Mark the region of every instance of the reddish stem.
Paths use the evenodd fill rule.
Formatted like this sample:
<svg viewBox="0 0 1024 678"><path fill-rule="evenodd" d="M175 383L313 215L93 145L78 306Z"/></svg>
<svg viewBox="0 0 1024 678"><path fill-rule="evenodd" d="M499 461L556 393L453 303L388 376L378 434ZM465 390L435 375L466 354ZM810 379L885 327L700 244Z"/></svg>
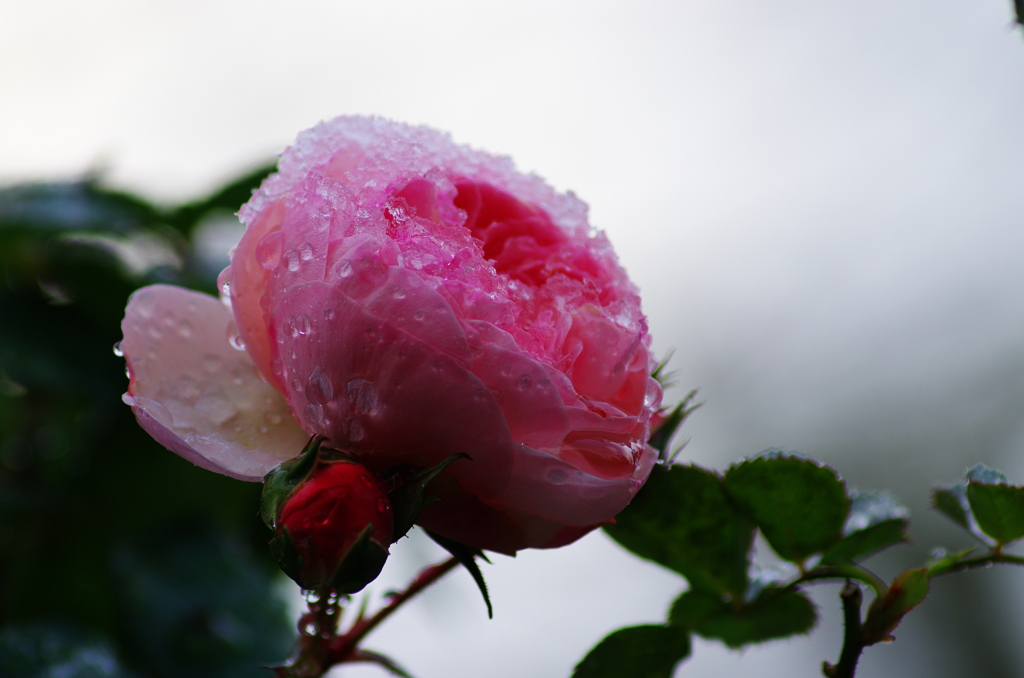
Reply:
<svg viewBox="0 0 1024 678"><path fill-rule="evenodd" d="M369 618L359 617L348 631L330 641L328 647L327 666L354 660L358 645L361 640L403 604L457 566L459 562L457 558L453 557L445 561L422 570L404 591L392 594L389 603Z"/></svg>

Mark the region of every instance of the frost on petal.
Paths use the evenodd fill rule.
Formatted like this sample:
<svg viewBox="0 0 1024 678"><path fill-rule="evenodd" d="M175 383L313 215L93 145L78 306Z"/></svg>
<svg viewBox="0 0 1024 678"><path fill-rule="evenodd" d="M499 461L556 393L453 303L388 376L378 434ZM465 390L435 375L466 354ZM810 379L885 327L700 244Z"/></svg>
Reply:
<svg viewBox="0 0 1024 678"><path fill-rule="evenodd" d="M141 425L160 443L199 466L242 480L260 481L271 468L299 453L307 437L291 416L281 395L259 377L247 353L230 345L228 335L232 320L231 311L215 298L172 286L156 285L137 290L130 298L122 325L124 338L120 345L129 367L131 379L125 401L130 403Z"/></svg>

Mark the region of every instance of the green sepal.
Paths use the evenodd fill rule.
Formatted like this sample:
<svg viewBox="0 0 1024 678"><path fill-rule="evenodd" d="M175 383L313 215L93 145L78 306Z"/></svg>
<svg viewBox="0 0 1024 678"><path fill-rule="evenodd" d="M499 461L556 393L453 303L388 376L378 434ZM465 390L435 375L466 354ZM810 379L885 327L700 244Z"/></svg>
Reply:
<svg viewBox="0 0 1024 678"><path fill-rule="evenodd" d="M303 482L315 466L320 446L325 439L320 436L313 436L298 456L279 465L266 474L260 502L260 515L265 525L272 531L277 532L277 519L285 502L297 486Z"/></svg>
<svg viewBox="0 0 1024 678"><path fill-rule="evenodd" d="M389 553L372 539L373 525L367 525L336 567L333 573L324 580L307 579L303 576L304 560L299 553L287 528L283 528L281 533L269 543L270 550L284 573L304 589L316 589L326 585L342 593L356 593L379 576Z"/></svg>
<svg viewBox="0 0 1024 678"><path fill-rule="evenodd" d="M769 586L764 588L753 602L744 604L725 600L711 591L692 589L682 594L673 604L669 613L669 623L686 629L706 638L717 639L734 649L770 640L808 633L817 624L818 618L816 607L802 592L785 587Z"/></svg>
<svg viewBox="0 0 1024 678"><path fill-rule="evenodd" d="M892 632L908 612L922 602L927 595L929 586L929 569L925 567L907 570L897 576L890 585L886 595L875 599L870 606L862 628L865 643L869 645L889 640Z"/></svg>
<svg viewBox="0 0 1024 678"><path fill-rule="evenodd" d="M488 617L493 619L493 610L486 583L475 559L479 557L490 564L482 550L471 547L437 534L429 530L424 530L431 539L441 546L457 559L470 573L477 585L484 599L488 612Z"/></svg>
<svg viewBox="0 0 1024 678"><path fill-rule="evenodd" d="M693 404L697 391L693 390L679 403L669 413L659 427L650 434L648 444L659 452L659 459L664 461L669 453L669 443L676 432L691 413L700 407L702 403Z"/></svg>
<svg viewBox="0 0 1024 678"><path fill-rule="evenodd" d="M851 503L850 512L845 525L843 538L822 557L821 564L830 564L850 562L867 557L894 544L908 542L909 511L901 505L889 494L884 492L855 492L850 495Z"/></svg>
<svg viewBox="0 0 1024 678"><path fill-rule="evenodd" d="M684 629L663 625L640 625L616 630L602 639L576 666L571 678L671 678L678 664L690 655L691 648L690 636Z"/></svg>
<svg viewBox="0 0 1024 678"><path fill-rule="evenodd" d="M392 543L396 542L407 534L414 524L423 508L437 499L424 497L424 492L429 484L452 463L460 459L470 459L469 455L459 453L448 457L434 466L415 473L387 495L393 511L394 529L392 539Z"/></svg>
<svg viewBox="0 0 1024 678"><path fill-rule="evenodd" d="M301 580L301 574L304 562L302 557L298 552L288 529L284 528L281 533L272 539L268 545L271 553L284 573L290 578L305 588L314 588L314 586L305 586Z"/></svg>
<svg viewBox="0 0 1024 678"><path fill-rule="evenodd" d="M357 540L343 557L332 575L325 583L332 588L342 593L355 593L361 590L369 583L377 578L382 570L389 554L388 550L372 539L374 529L372 525L367 525L361 533Z"/></svg>
<svg viewBox="0 0 1024 678"><path fill-rule="evenodd" d="M977 547L972 547L957 552L951 553L946 552L944 548L935 548L926 564L928 571L930 577L943 573L955 568L959 562L977 551Z"/></svg>
<svg viewBox="0 0 1024 678"><path fill-rule="evenodd" d="M814 554L826 552L840 541L851 505L843 481L833 469L809 459L779 452L772 452L731 467L724 476L724 489L743 511L753 519L775 552L785 560L801 564Z"/></svg>

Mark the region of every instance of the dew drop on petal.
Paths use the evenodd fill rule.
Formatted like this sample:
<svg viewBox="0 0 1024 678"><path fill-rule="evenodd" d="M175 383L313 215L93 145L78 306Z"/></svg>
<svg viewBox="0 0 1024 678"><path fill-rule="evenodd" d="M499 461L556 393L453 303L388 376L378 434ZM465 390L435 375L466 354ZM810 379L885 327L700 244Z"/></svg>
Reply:
<svg viewBox="0 0 1024 678"><path fill-rule="evenodd" d="M307 421L316 424L323 422L323 406L314 402L309 402L305 408L305 417Z"/></svg>
<svg viewBox="0 0 1024 678"><path fill-rule="evenodd" d="M307 396L312 403L325 404L333 398L333 387L326 373L317 366L310 375L306 385L307 391Z"/></svg>
<svg viewBox="0 0 1024 678"><path fill-rule="evenodd" d="M273 360L271 366L273 374L280 376L283 374L284 370L283 362L279 359Z"/></svg>
<svg viewBox="0 0 1024 678"><path fill-rule="evenodd" d="M336 311L332 308L328 308L324 310L324 317L328 320L333 320L336 316Z"/></svg>
<svg viewBox="0 0 1024 678"><path fill-rule="evenodd" d="M289 250L284 254L287 270L294 273L298 271L301 265L299 253L294 250Z"/></svg>
<svg viewBox="0 0 1024 678"><path fill-rule="evenodd" d="M217 287L223 300L230 300L230 279L231 267L229 266L220 272L217 278Z"/></svg>
<svg viewBox="0 0 1024 678"><path fill-rule="evenodd" d="M269 413L269 412L264 415L265 420L272 425L276 425L281 423L282 419L281 415L274 413Z"/></svg>
<svg viewBox="0 0 1024 678"><path fill-rule="evenodd" d="M310 261L313 257L313 250L312 246L308 243L304 243L299 249L299 256L302 261Z"/></svg>
<svg viewBox="0 0 1024 678"><path fill-rule="evenodd" d="M283 235L281 230L275 230L262 238L257 245L255 249L255 257L257 261L264 269L271 270L276 267L280 260L282 254L283 240Z"/></svg>
<svg viewBox="0 0 1024 678"><path fill-rule="evenodd" d="M393 293L393 297L396 299L403 299L406 297L406 293L404 289L398 286Z"/></svg>
<svg viewBox="0 0 1024 678"><path fill-rule="evenodd" d="M232 347L237 350L245 350L245 344L243 338L238 334L232 334L229 338L229 342Z"/></svg>
<svg viewBox="0 0 1024 678"><path fill-rule="evenodd" d="M113 352L115 356L123 358L124 354L121 348L121 342L116 342L113 346Z"/></svg>
<svg viewBox="0 0 1024 678"><path fill-rule="evenodd" d="M203 357L203 366L205 371L211 374L218 372L223 367L223 361L218 355L210 354Z"/></svg>
<svg viewBox="0 0 1024 678"><path fill-rule="evenodd" d="M546 478L548 482L554 485L559 485L563 484L569 480L568 475L564 469L558 468L552 468L547 471Z"/></svg>
<svg viewBox="0 0 1024 678"><path fill-rule="evenodd" d="M532 378L527 374L523 374L519 379L518 385L521 390L528 390L532 385Z"/></svg>
<svg viewBox="0 0 1024 678"><path fill-rule="evenodd" d="M309 316L305 314L301 314L295 321L296 332L297 331L299 335L308 335L311 331L311 324Z"/></svg>
<svg viewBox="0 0 1024 678"><path fill-rule="evenodd" d="M352 275L353 267L351 260L345 259L338 264L335 271L336 275L340 278L347 278Z"/></svg>
<svg viewBox="0 0 1024 678"><path fill-rule="evenodd" d="M351 442L359 442L365 438L365 431L361 423L354 418L351 418L347 421L348 437Z"/></svg>
<svg viewBox="0 0 1024 678"><path fill-rule="evenodd" d="M191 338L193 330L192 325L186 320L182 320L178 325L178 333L182 338L186 339Z"/></svg>
<svg viewBox="0 0 1024 678"><path fill-rule="evenodd" d="M126 392L121 396L122 402L129 406L135 406L135 399L131 394Z"/></svg>

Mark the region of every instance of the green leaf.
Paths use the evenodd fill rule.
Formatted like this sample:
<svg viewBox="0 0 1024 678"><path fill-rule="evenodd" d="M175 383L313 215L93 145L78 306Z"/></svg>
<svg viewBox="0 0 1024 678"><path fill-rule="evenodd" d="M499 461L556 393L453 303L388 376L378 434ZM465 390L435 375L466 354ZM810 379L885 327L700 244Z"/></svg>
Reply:
<svg viewBox="0 0 1024 678"><path fill-rule="evenodd" d="M822 563L850 562L866 557L895 544L910 541L906 531L909 524L909 511L897 502L890 494L883 492L851 493L851 506L849 516L844 527L844 537L823 556Z"/></svg>
<svg viewBox="0 0 1024 678"><path fill-rule="evenodd" d="M669 615L669 623L689 630L703 637L721 640L730 648L737 648L774 639L807 633L817 624L818 616L814 604L801 592L789 588L770 586L764 589L752 603L745 604L728 602L711 592L693 588L681 595L672 605Z"/></svg>
<svg viewBox="0 0 1024 678"><path fill-rule="evenodd" d="M475 558L481 558L487 562L490 562L480 549L473 548L427 530L425 530L428 536L454 556L470 573L477 585L484 599L488 612L488 617L493 619L493 610L485 580Z"/></svg>
<svg viewBox="0 0 1024 678"><path fill-rule="evenodd" d="M966 494L974 516L979 526L984 533L996 540L998 544L1004 544L1024 538L1024 487L1001 484L987 484L979 482L970 482L967 487Z"/></svg>
<svg viewBox="0 0 1024 678"><path fill-rule="evenodd" d="M110 642L97 634L85 632L69 624L55 623L34 623L22 625L7 625L0 632L0 675L10 678L126 678L136 675L123 668Z"/></svg>
<svg viewBox="0 0 1024 678"><path fill-rule="evenodd" d="M896 577L885 596L874 599L863 624L863 632L865 640L868 645L888 640L892 631L896 628L906 614L923 601L928 592L929 584L928 568L918 568L905 571Z"/></svg>
<svg viewBox="0 0 1024 678"><path fill-rule="evenodd" d="M963 482L935 487L932 492L932 507L965 529L974 532L971 523L970 510L966 495L966 486Z"/></svg>
<svg viewBox="0 0 1024 678"><path fill-rule="evenodd" d="M753 524L740 513L724 493L720 477L698 466L678 466L656 467L645 486L626 509L616 517L616 523L604 528L610 536L630 551L680 573L695 587L709 588L734 598L742 598L747 586L747 571L754 530Z"/></svg>
<svg viewBox="0 0 1024 678"><path fill-rule="evenodd" d="M219 211L234 213L251 198L252 194L267 176L278 169L275 161L260 166L240 177L203 199L183 205L167 214L166 219L171 226L183 233L188 234L202 218L210 212Z"/></svg>
<svg viewBox="0 0 1024 678"><path fill-rule="evenodd" d="M642 625L619 629L606 637L586 655L575 668L571 678L671 678L677 664L689 656L691 648L689 636L685 630L676 627L660 625Z"/></svg>
<svg viewBox="0 0 1024 678"><path fill-rule="evenodd" d="M827 551L840 540L850 505L843 482L834 470L811 460L774 453L743 462L729 469L725 477L725 490L755 522L778 555L788 561L802 563L812 555Z"/></svg>

